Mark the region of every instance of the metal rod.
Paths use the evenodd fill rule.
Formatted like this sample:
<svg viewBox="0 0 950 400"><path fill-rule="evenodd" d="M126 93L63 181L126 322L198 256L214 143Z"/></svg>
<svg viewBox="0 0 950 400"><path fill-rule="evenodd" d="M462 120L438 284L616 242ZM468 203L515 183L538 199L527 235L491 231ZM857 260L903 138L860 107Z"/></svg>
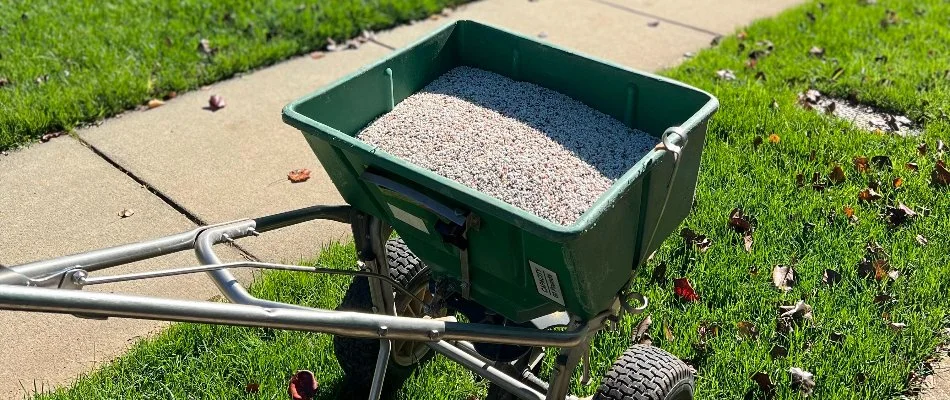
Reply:
<svg viewBox="0 0 950 400"><path fill-rule="evenodd" d="M486 362L460 349L445 341L425 343L431 348L437 352L454 361L504 389L506 391L522 399L529 400L545 400L545 395L535 390Z"/></svg>
<svg viewBox="0 0 950 400"><path fill-rule="evenodd" d="M117 246L45 260L9 267L12 272L34 279L61 272L67 269L79 266L90 272L119 265L191 249L197 236L204 228L199 228L190 231L152 240ZM12 278L0 274L0 284L10 284L15 283Z"/></svg>
<svg viewBox="0 0 950 400"><path fill-rule="evenodd" d="M254 219L256 226L256 231L261 232L265 232L317 219L323 219L336 221L345 223L349 223L353 210L351 206L347 205L340 205L332 206L318 205L295 210L271 215Z"/></svg>
<svg viewBox="0 0 950 400"><path fill-rule="evenodd" d="M227 268L252 268L314 273L321 273L354 276L363 276L387 281L397 290L421 303L424 302L407 289L391 278L374 273L365 271L336 269L323 267L316 267L259 262L246 261L188 267L184 267L164 270L95 277L86 277L77 283L81 286L88 286L138 280L173 276L204 272ZM0 268L0 273L4 272Z"/></svg>
<svg viewBox="0 0 950 400"><path fill-rule="evenodd" d="M436 319L404 317L354 312L335 311L302 307L286 308L286 304L279 303L282 307L264 307L249 305L180 300L97 292L91 292L5 285L0 285L0 309L85 315L97 317L114 317L255 327L326 333L343 336L381 339L418 341L455 340L473 340L477 342L555 347L566 347L586 336L586 330L559 332L542 331L536 329L483 324L449 322Z"/></svg>
<svg viewBox="0 0 950 400"><path fill-rule="evenodd" d="M379 400L382 394L385 381L386 372L391 352L392 344L390 340L386 339L380 339L380 346L377 357L372 384L370 389L369 400Z"/></svg>

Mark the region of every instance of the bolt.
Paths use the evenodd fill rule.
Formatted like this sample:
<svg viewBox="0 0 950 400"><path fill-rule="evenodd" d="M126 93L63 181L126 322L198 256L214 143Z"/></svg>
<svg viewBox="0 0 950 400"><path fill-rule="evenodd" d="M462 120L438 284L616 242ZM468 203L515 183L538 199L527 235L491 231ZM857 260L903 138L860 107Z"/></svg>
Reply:
<svg viewBox="0 0 950 400"><path fill-rule="evenodd" d="M436 341L440 340L441 335L439 331L437 330L432 330L428 333L428 337L432 340Z"/></svg>
<svg viewBox="0 0 950 400"><path fill-rule="evenodd" d="M381 326L378 330L378 336L383 337L385 337L388 333L388 327L384 326Z"/></svg>
<svg viewBox="0 0 950 400"><path fill-rule="evenodd" d="M88 277L88 273L84 270L77 270L72 273L70 278L72 283L77 286L81 286L85 285L86 279Z"/></svg>

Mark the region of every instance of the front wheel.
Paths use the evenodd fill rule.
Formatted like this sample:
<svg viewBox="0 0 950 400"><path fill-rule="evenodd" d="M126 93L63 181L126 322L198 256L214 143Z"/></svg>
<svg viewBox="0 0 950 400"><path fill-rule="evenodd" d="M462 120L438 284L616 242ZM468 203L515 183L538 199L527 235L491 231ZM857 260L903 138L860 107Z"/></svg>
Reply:
<svg viewBox="0 0 950 400"><path fill-rule="evenodd" d="M669 353L659 348L647 345L635 344L622 354L603 378L602 383L594 397L595 400L692 400L695 388L694 371L681 360Z"/></svg>

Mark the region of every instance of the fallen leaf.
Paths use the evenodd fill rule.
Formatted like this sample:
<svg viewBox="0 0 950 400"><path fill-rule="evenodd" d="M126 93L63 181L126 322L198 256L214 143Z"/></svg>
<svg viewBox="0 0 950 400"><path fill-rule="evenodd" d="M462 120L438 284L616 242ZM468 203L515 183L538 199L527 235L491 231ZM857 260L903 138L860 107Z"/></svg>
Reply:
<svg viewBox="0 0 950 400"><path fill-rule="evenodd" d="M841 344L844 340L845 336L842 332L839 332L835 331L837 332L832 332L829 336L829 338L832 342Z"/></svg>
<svg viewBox="0 0 950 400"><path fill-rule="evenodd" d="M152 99L147 102L147 106L149 109L153 109L161 106L165 104L162 100L156 99Z"/></svg>
<svg viewBox="0 0 950 400"><path fill-rule="evenodd" d="M844 182L846 178L845 174L843 170L840 165L835 164L832 171L829 175L829 181L835 184L839 184Z"/></svg>
<svg viewBox="0 0 950 400"><path fill-rule="evenodd" d="M700 252L705 252L712 245L712 241L704 235L697 234L689 228L684 228L681 232L681 237L683 237L688 244L695 245Z"/></svg>
<svg viewBox="0 0 950 400"><path fill-rule="evenodd" d="M891 170L893 165L891 159L887 156L881 155L873 156L870 160L872 164L881 169Z"/></svg>
<svg viewBox="0 0 950 400"><path fill-rule="evenodd" d="M292 377L289 382L288 393L292 400L312 400L316 395L318 387L318 383L313 373L307 370L298 370Z"/></svg>
<svg viewBox="0 0 950 400"><path fill-rule="evenodd" d="M315 51L310 53L310 58L315 60L323 58L326 54L324 52L320 51Z"/></svg>
<svg viewBox="0 0 950 400"><path fill-rule="evenodd" d="M928 239L927 239L922 235L918 234L915 238L919 245L924 246L928 244Z"/></svg>
<svg viewBox="0 0 950 400"><path fill-rule="evenodd" d="M763 140L761 136L755 136L752 141L753 149L757 149L763 142Z"/></svg>
<svg viewBox="0 0 950 400"><path fill-rule="evenodd" d="M734 208L730 213L728 224L729 227L738 233L745 233L753 231L754 228L752 220L742 212L739 208Z"/></svg>
<svg viewBox="0 0 950 400"><path fill-rule="evenodd" d="M824 57L826 51L822 48L817 46L813 46L813 47L809 49L808 54L813 57L820 58Z"/></svg>
<svg viewBox="0 0 950 400"><path fill-rule="evenodd" d="M774 394L776 390L776 386L773 382L768 374L764 372L757 372L752 375L751 379L756 382L759 389L765 393L767 397L771 398Z"/></svg>
<svg viewBox="0 0 950 400"><path fill-rule="evenodd" d="M296 169L289 172L287 178L293 183L298 183L307 181L310 177L311 170L304 168L300 169Z"/></svg>
<svg viewBox="0 0 950 400"><path fill-rule="evenodd" d="M893 300L893 297L889 295L885 294L879 294L874 297L873 301L876 305L877 304L887 303Z"/></svg>
<svg viewBox="0 0 950 400"><path fill-rule="evenodd" d="M945 144L942 140L938 139L936 142L936 151L939 155L940 154L944 153L947 149Z"/></svg>
<svg viewBox="0 0 950 400"><path fill-rule="evenodd" d="M751 249L753 244L753 239L751 234L748 233L743 235L743 242L745 251L751 253Z"/></svg>
<svg viewBox="0 0 950 400"><path fill-rule="evenodd" d="M885 215L889 223L892 227L896 227L917 216L916 212L902 203L895 207L888 206L885 211Z"/></svg>
<svg viewBox="0 0 950 400"><path fill-rule="evenodd" d="M10 84L10 83L9 79L4 77L0 77L0 88L1 88Z"/></svg>
<svg viewBox="0 0 950 400"><path fill-rule="evenodd" d="M65 135L67 133L64 131L57 131L59 132L55 132L47 133L45 134L40 137L40 141L45 143L55 138Z"/></svg>
<svg viewBox="0 0 950 400"><path fill-rule="evenodd" d="M843 211L845 215L849 218L853 217L854 215L854 210L852 207L848 206L844 206Z"/></svg>
<svg viewBox="0 0 950 400"><path fill-rule="evenodd" d="M698 295L687 278L675 278L674 281L674 294L679 298L684 301L689 302L696 302L700 299Z"/></svg>
<svg viewBox="0 0 950 400"><path fill-rule="evenodd" d="M779 318L791 319L797 321L806 320L810 320L813 318L812 313L812 307L800 299L795 305L789 306L779 306Z"/></svg>
<svg viewBox="0 0 950 400"><path fill-rule="evenodd" d="M906 328L906 323L898 322L889 322L888 327L894 331L898 332Z"/></svg>
<svg viewBox="0 0 950 400"><path fill-rule="evenodd" d="M814 375L809 372L796 367L792 367L788 370L791 376L792 385L791 383L792 388L800 391L806 395L806 396L811 395L815 386Z"/></svg>
<svg viewBox="0 0 950 400"><path fill-rule="evenodd" d="M783 358L788 355L788 351L785 347L780 345L774 344L770 350L769 355L774 359Z"/></svg>
<svg viewBox="0 0 950 400"><path fill-rule="evenodd" d="M655 27L659 26L660 22L658 20L654 20L647 23L648 28L649 27Z"/></svg>
<svg viewBox="0 0 950 400"><path fill-rule="evenodd" d="M724 69L716 71L716 76L720 79L729 81L737 79L736 78L736 76L733 71L727 69Z"/></svg>
<svg viewBox="0 0 950 400"><path fill-rule="evenodd" d="M245 387L245 392L248 393L258 393L260 388L260 384L259 383L255 383L251 382L253 383L248 383Z"/></svg>
<svg viewBox="0 0 950 400"><path fill-rule="evenodd" d="M548 34L546 32L542 31L543 32L539 32L537 35L538 38L544 39L548 37Z"/></svg>
<svg viewBox="0 0 950 400"><path fill-rule="evenodd" d="M652 324L652 319L651 315L647 315L637 326L634 332L633 341L635 343L650 345L652 344L652 339L649 334L649 330Z"/></svg>
<svg viewBox="0 0 950 400"><path fill-rule="evenodd" d="M858 199L861 201L868 202L875 201L881 199L881 195L871 188L867 188L858 193Z"/></svg>
<svg viewBox="0 0 950 400"><path fill-rule="evenodd" d="M207 55L211 55L215 53L217 51L210 44L210 40L204 38L199 40L198 50Z"/></svg>
<svg viewBox="0 0 950 400"><path fill-rule="evenodd" d="M789 266L777 265L773 269L772 274L773 284L782 291L790 291L796 282L795 279L795 272L793 268Z"/></svg>
<svg viewBox="0 0 950 400"><path fill-rule="evenodd" d="M216 111L225 107L226 107L226 103L222 96L218 95L212 95L209 99L209 105L208 109L212 111Z"/></svg>
<svg viewBox="0 0 950 400"><path fill-rule="evenodd" d="M325 48L325 50L329 52L333 52L342 50L346 47L345 46L341 46L337 44L337 42L333 39L328 37L327 40L327 44Z"/></svg>
<svg viewBox="0 0 950 400"><path fill-rule="evenodd" d="M723 35L717 35L711 40L710 45L711 46L716 46L721 43L722 39L723 39Z"/></svg>
<svg viewBox="0 0 950 400"><path fill-rule="evenodd" d="M774 133L773 133L769 135L769 142L773 144L779 143L781 139L780 136Z"/></svg>
<svg viewBox="0 0 950 400"><path fill-rule="evenodd" d="M798 173L796 176L796 183L797 187L802 187L804 184L804 174L802 173Z"/></svg>
<svg viewBox="0 0 950 400"><path fill-rule="evenodd" d="M666 282L667 263L661 261L654 269L652 276L653 281L657 283L662 283Z"/></svg>
<svg viewBox="0 0 950 400"><path fill-rule="evenodd" d="M117 214L121 218L127 218L132 216L136 212L132 209L124 209Z"/></svg>
<svg viewBox="0 0 950 400"><path fill-rule="evenodd" d="M927 143L920 143L917 148L918 152L918 154L922 156L927 154L928 150L928 146Z"/></svg>
<svg viewBox="0 0 950 400"><path fill-rule="evenodd" d="M165 100L169 100L177 97L178 94L177 91L170 91L162 98Z"/></svg>
<svg viewBox="0 0 950 400"><path fill-rule="evenodd" d="M738 40L743 41L741 40L745 40L748 36L747 32L745 31L740 31L737 35Z"/></svg>
<svg viewBox="0 0 950 400"><path fill-rule="evenodd" d="M675 337L672 332L670 326L668 322L665 322L664 325L663 329L665 338L668 342L673 342L675 341Z"/></svg>
<svg viewBox="0 0 950 400"><path fill-rule="evenodd" d="M938 162L935 166L931 174L931 183L935 186L945 187L950 185L950 172L942 162Z"/></svg>
<svg viewBox="0 0 950 400"><path fill-rule="evenodd" d="M767 79L765 72L761 71L757 71L754 77L757 81L758 80L766 81ZM778 107L777 103L773 103L773 108L777 108Z"/></svg>
<svg viewBox="0 0 950 400"><path fill-rule="evenodd" d="M694 346L704 350L708 340L709 340L719 335L719 328L718 324L706 322L700 322L697 327L698 341Z"/></svg>
<svg viewBox="0 0 950 400"><path fill-rule="evenodd" d="M823 273L822 281L828 285L833 286L840 282L842 278L840 274L836 271L831 269L825 269Z"/></svg>
<svg viewBox="0 0 950 400"><path fill-rule="evenodd" d="M905 168L908 170L913 171L915 172L919 170L918 164L913 162L909 162L905 164Z"/></svg>
<svg viewBox="0 0 950 400"><path fill-rule="evenodd" d="M896 189L900 188L901 187L903 183L903 179L900 177L896 177L892 182L892 186Z"/></svg>
<svg viewBox="0 0 950 400"><path fill-rule="evenodd" d="M867 157L860 156L862 157L855 157L853 160L855 167L859 172L863 173L869 170L869 161Z"/></svg>
<svg viewBox="0 0 950 400"><path fill-rule="evenodd" d="M757 328L753 323L746 321L739 321L737 325L738 332L741 337L749 339L755 339L759 337L759 332Z"/></svg>

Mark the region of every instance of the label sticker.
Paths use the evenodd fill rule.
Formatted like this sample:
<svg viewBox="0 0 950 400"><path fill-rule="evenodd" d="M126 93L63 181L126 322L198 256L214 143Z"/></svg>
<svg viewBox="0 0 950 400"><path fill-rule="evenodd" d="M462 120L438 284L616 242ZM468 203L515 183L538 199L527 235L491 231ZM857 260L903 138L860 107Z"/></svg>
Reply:
<svg viewBox="0 0 950 400"><path fill-rule="evenodd" d="M558 279L556 274L550 270L539 265L529 260L529 264L536 284L537 290L540 294L562 305L565 305L563 298Z"/></svg>
<svg viewBox="0 0 950 400"><path fill-rule="evenodd" d="M429 232L423 220L420 218L406 211L391 204L387 203L389 207L392 212L394 217L407 224L427 234L430 233Z"/></svg>

